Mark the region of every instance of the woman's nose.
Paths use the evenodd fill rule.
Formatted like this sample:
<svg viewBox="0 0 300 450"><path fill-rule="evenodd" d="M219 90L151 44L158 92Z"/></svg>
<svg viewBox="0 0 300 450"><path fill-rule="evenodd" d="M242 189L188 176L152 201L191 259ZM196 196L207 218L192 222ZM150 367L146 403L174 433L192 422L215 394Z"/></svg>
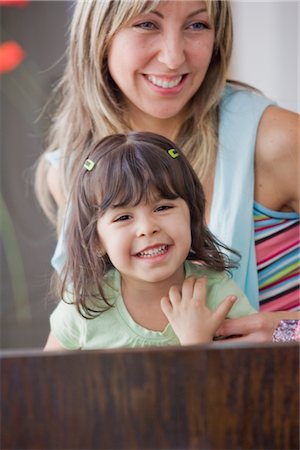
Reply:
<svg viewBox="0 0 300 450"><path fill-rule="evenodd" d="M169 70L175 70L181 67L185 61L186 57L185 52L185 44L184 39L181 33L171 30L163 34L160 43L160 47L158 57L159 62L163 63Z"/></svg>

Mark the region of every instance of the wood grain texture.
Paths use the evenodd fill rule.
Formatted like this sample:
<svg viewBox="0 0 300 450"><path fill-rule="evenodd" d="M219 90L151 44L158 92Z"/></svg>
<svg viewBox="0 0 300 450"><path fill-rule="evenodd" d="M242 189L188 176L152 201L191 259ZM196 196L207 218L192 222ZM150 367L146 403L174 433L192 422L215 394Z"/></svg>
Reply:
<svg viewBox="0 0 300 450"><path fill-rule="evenodd" d="M286 450L299 448L299 347L295 344L276 344L232 346L211 345L203 346L138 350L124 350L53 353L32 352L27 354L17 353L2 353L1 361L1 449L53 449L57 450L76 449L206 449L228 450L233 449L274 449Z"/></svg>

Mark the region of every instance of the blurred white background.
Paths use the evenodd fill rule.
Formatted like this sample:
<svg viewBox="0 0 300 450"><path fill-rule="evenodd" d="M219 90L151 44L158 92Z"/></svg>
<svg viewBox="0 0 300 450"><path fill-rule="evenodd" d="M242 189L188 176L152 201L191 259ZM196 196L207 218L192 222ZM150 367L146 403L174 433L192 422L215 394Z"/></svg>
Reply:
<svg viewBox="0 0 300 450"><path fill-rule="evenodd" d="M256 1L232 0L232 5L234 28L234 46L230 74L231 78L249 83L262 91L267 96L277 101L280 106L300 113L299 88L300 84L299 73L299 39L300 1Z"/></svg>

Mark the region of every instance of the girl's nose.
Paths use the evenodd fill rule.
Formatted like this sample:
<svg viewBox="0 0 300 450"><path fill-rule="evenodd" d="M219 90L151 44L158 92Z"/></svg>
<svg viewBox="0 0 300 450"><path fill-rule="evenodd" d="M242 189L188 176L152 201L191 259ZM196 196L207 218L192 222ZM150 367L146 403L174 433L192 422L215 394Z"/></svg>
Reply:
<svg viewBox="0 0 300 450"><path fill-rule="evenodd" d="M156 221L152 218L144 218L139 220L137 227L137 236L150 236L158 232L159 232L159 226Z"/></svg>
<svg viewBox="0 0 300 450"><path fill-rule="evenodd" d="M160 42L160 47L158 55L158 60L165 65L169 70L175 70L181 67L185 61L186 57L185 52L185 45L184 38L181 33L171 30L164 33Z"/></svg>

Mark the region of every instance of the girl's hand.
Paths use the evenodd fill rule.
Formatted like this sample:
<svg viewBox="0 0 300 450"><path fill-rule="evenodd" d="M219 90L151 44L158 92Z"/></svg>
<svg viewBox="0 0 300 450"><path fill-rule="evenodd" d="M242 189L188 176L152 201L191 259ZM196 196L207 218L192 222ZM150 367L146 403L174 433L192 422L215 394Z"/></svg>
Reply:
<svg viewBox="0 0 300 450"><path fill-rule="evenodd" d="M220 327L237 298L233 295L227 296L214 312L206 306L206 293L207 277L200 278L188 277L183 283L182 287L176 286L172 286L169 291L169 297L163 297L161 300L161 309L166 316L179 340L182 345L188 345L206 343L212 341L217 329Z"/></svg>

